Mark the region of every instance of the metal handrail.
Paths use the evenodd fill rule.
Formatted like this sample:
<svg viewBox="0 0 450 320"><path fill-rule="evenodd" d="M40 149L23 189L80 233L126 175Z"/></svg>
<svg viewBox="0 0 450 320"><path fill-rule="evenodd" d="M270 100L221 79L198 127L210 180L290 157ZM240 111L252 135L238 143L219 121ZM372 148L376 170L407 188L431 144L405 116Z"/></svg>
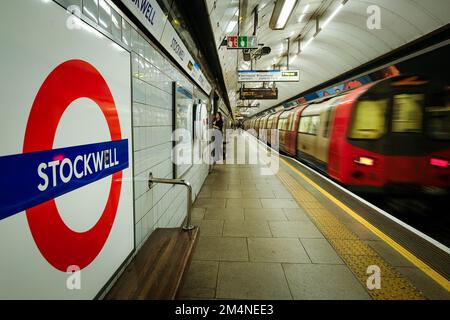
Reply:
<svg viewBox="0 0 450 320"><path fill-rule="evenodd" d="M149 189L153 189L153 184L159 184L157 183L164 184L179 185L183 185L187 187L187 219L186 224L181 228L185 231L189 231L195 229L195 228L196 227L191 224L192 216L192 187L190 183L182 179L172 179L158 178L154 178L151 172L149 174L148 185Z"/></svg>

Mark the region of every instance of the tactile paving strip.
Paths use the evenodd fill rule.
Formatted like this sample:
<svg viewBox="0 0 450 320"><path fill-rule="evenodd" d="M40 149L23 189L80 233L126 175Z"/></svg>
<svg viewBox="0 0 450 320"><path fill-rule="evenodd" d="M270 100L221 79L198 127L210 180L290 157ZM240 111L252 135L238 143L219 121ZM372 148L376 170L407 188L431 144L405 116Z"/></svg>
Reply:
<svg viewBox="0 0 450 320"><path fill-rule="evenodd" d="M427 298L417 289L403 276L380 256L377 252L364 242L346 226L333 215L330 211L320 204L318 200L287 173L280 171L277 175L292 194L297 203L305 210L312 220L339 255L361 283L373 299L380 300L424 300ZM369 266L379 266L381 273L381 288L369 290L366 284L369 276L367 270Z"/></svg>

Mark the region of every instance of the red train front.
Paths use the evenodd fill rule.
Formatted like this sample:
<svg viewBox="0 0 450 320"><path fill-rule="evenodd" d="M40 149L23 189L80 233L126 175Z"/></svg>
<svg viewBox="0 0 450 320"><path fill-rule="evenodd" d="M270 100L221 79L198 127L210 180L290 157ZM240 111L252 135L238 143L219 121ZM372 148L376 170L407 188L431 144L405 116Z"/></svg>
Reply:
<svg viewBox="0 0 450 320"><path fill-rule="evenodd" d="M290 111L289 122L285 127L289 130L281 131L282 138L281 151L293 156L293 146L296 146L295 157L316 167L352 190L360 192L404 193L423 192L443 193L450 191L450 108L448 91L442 86L415 75L394 77L366 85L343 94L312 102Z"/></svg>
<svg viewBox="0 0 450 320"><path fill-rule="evenodd" d="M450 152L450 110L445 93L436 89L430 82L417 76L403 76L387 79L354 91L343 97L336 109L329 151L328 174L353 189L360 191L382 191L392 193L434 191L450 188L450 170L449 166Z"/></svg>

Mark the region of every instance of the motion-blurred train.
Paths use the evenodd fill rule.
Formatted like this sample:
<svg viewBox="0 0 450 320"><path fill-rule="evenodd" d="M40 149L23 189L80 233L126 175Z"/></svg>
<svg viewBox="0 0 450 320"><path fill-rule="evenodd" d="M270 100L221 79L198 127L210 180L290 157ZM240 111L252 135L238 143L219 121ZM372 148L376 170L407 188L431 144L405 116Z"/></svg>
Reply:
<svg viewBox="0 0 450 320"><path fill-rule="evenodd" d="M245 125L247 129L254 129L253 133L269 144L272 144L270 132L263 129L279 129L279 148L281 152L314 166L350 189L357 192L400 193L424 192L449 194L450 185L450 108L448 87L437 85L418 75L403 75L374 82L340 94L315 100L291 109L248 120Z"/></svg>

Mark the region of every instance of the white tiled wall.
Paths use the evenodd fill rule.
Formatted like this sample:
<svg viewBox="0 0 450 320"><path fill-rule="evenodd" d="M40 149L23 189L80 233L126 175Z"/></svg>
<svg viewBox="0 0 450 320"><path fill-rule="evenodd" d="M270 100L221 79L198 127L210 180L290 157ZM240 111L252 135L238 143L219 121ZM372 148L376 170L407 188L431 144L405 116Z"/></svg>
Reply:
<svg viewBox="0 0 450 320"><path fill-rule="evenodd" d="M154 189L148 190L147 183L148 175L151 171L154 177L167 178L172 178L171 148L172 118L172 82L176 81L189 88L193 87L192 83L142 37L136 30L132 29L131 34L133 89L133 112L135 195L136 235L136 247L138 248L157 227L177 227L181 225L186 215L186 189L182 186L155 185ZM208 165L194 165L186 174L184 178L193 185L193 194L194 200L198 193L208 173Z"/></svg>
<svg viewBox="0 0 450 320"><path fill-rule="evenodd" d="M157 227L180 227L186 215L186 189L181 186L156 185L152 190L148 190L147 182L149 172L153 173L154 177L172 178L171 148L172 112L172 82L176 81L185 87L193 89L193 84L170 62L149 44L134 28L125 18L119 22L119 30L107 30L98 24L98 19L94 21L83 15L82 19L87 21L101 32L122 46L132 51L133 122L134 183L135 191L135 241L137 250ZM190 182L193 188L193 199L197 196L202 185L208 174L208 165L193 165L183 178ZM65 8L75 6L82 8L83 0L54 0ZM97 1L85 0L90 3L98 14L100 9ZM117 19L124 17L123 13L113 7L112 11ZM199 96L199 90L193 90L195 97L207 101L207 96ZM119 272L103 293L107 292L120 275ZM105 7L113 4L107 0L107 4L103 3Z"/></svg>
<svg viewBox="0 0 450 320"><path fill-rule="evenodd" d="M174 80L194 92L192 83L167 59L157 50L124 18L120 24L121 28L116 36L109 34L112 39L132 51L133 125L133 135L134 167L136 248L138 249L145 239L158 227L179 227L186 216L186 189L181 186L173 187L165 185L156 185L152 190L148 190L148 175L151 171L154 177L167 178L172 178L171 148L172 118L172 84ZM197 195L208 173L208 165L194 165L186 174L184 178L191 183L193 190L193 198ZM82 9L84 1L78 0L55 0L65 8L75 5ZM95 21L83 18L105 34L111 31L106 30ZM91 5L91 11L98 14L101 10L97 2L85 1ZM117 15L124 15L114 9L112 11Z"/></svg>

